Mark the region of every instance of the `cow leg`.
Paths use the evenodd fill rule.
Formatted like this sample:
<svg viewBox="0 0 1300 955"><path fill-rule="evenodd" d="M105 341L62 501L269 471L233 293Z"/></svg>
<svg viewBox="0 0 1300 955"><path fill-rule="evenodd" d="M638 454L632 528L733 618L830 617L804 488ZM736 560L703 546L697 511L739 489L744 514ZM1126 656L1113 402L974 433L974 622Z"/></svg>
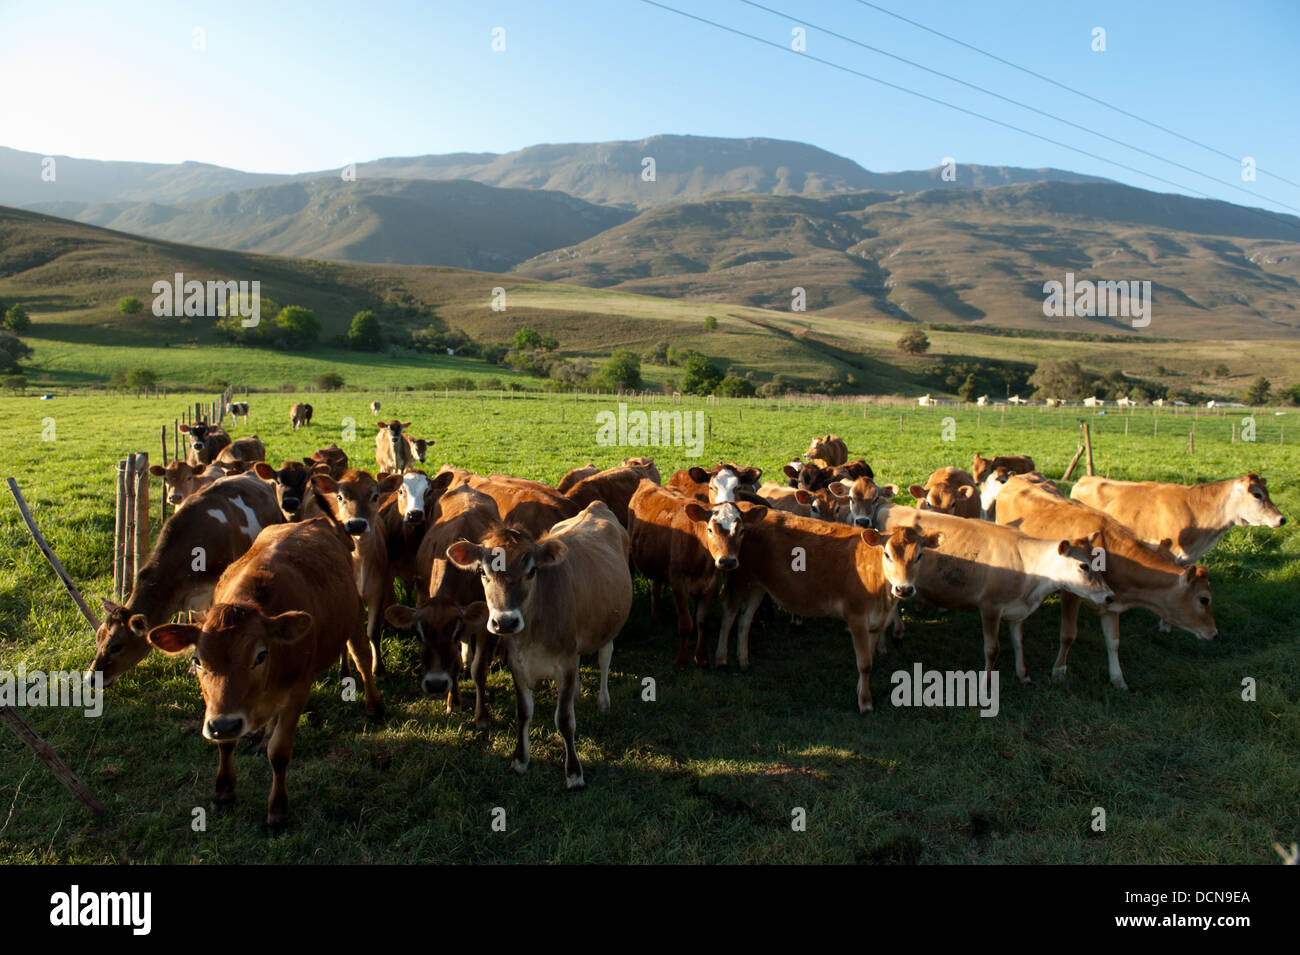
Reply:
<svg viewBox="0 0 1300 955"><path fill-rule="evenodd" d="M1121 670L1118 653L1120 640L1119 635L1119 613L1107 612L1102 615L1101 622L1108 658L1108 665L1110 680L1117 689L1124 690L1128 689Z"/></svg>
<svg viewBox="0 0 1300 955"><path fill-rule="evenodd" d="M471 675L476 691L476 697L474 717L476 729L487 730L490 724L490 717L487 700L487 676L490 663L495 649L496 641L490 634L484 633L476 636L476 645L471 668Z"/></svg>
<svg viewBox="0 0 1300 955"><path fill-rule="evenodd" d="M1032 678L1028 675L1023 650L1023 620L1008 620L1008 626L1009 632L1013 645L1015 657L1015 662L1018 679L1023 683L1032 683Z"/></svg>
<svg viewBox="0 0 1300 955"><path fill-rule="evenodd" d="M382 634L383 620L382 614L385 608L387 601L382 598L377 598L368 602L369 606L368 612L367 631L371 654L372 672L375 677L386 677L386 670L383 664L380 643Z"/></svg>
<svg viewBox="0 0 1300 955"><path fill-rule="evenodd" d="M679 641L679 649L675 666L678 671L686 671L688 663L688 641L693 634L694 628L689 604L690 598L684 582L671 583L671 588L676 610Z"/></svg>
<svg viewBox="0 0 1300 955"><path fill-rule="evenodd" d="M728 659L728 648L730 631L744 598L743 588L736 586L734 580L728 580L728 585L724 589L722 597L722 617L718 642L714 657L714 666L717 668L726 667Z"/></svg>
<svg viewBox="0 0 1300 955"><path fill-rule="evenodd" d="M556 727L563 739L566 751L565 762L566 785L569 790L585 788L585 783L575 744L576 721L574 709L574 704L579 680L578 659L575 653L574 658L566 664L558 674L557 685L557 702L555 714Z"/></svg>
<svg viewBox="0 0 1300 955"><path fill-rule="evenodd" d="M981 608L981 615L983 627L985 657L986 661L985 672L993 672L996 668L996 663L999 651L999 634L1001 614L996 608Z"/></svg>
<svg viewBox="0 0 1300 955"><path fill-rule="evenodd" d="M697 636L694 656L696 664L700 666L708 666L709 661L705 645L706 639L705 630L716 587L712 585L704 590L697 598L696 616L696 628Z"/></svg>
<svg viewBox="0 0 1300 955"><path fill-rule="evenodd" d="M1077 637L1078 618L1081 601L1078 597L1065 591L1060 592L1061 613L1060 649L1052 671L1052 677L1055 682L1063 682L1066 678L1068 670L1067 661L1068 653Z"/></svg>
<svg viewBox="0 0 1300 955"><path fill-rule="evenodd" d="M529 760L529 730L534 708L534 704L532 688L524 685L522 677L518 673L514 673L512 669L516 695L517 731L517 744L510 768L518 773L522 774L527 771Z"/></svg>
<svg viewBox="0 0 1300 955"><path fill-rule="evenodd" d="M754 586L747 595L746 602L741 612L738 625L737 652L738 664L741 671L747 671L749 667L748 642L750 628L753 618L765 595L765 591L760 587Z"/></svg>
<svg viewBox="0 0 1300 955"><path fill-rule="evenodd" d="M373 721L383 720L385 713L372 669L371 648L364 634L358 631L348 641L347 647L353 662L363 683L365 698L365 709L367 717Z"/></svg>
<svg viewBox="0 0 1300 955"><path fill-rule="evenodd" d="M277 836L286 830L288 822L288 804L286 783L287 769L290 760L297 724L311 688L305 687L290 699L275 721L275 726L268 745L268 756L273 774L273 779L266 820L267 836Z"/></svg>
<svg viewBox="0 0 1300 955"><path fill-rule="evenodd" d="M610 707L610 696L608 688L609 667L612 656L614 644L612 639L601 647L598 653L598 658L600 670L600 687L598 699L598 709L602 714L607 713Z"/></svg>
<svg viewBox="0 0 1300 955"><path fill-rule="evenodd" d="M870 688L870 677L873 665L873 653L878 634L870 630L865 621L855 621L850 623L850 631L855 651L859 675L857 694L860 714L873 711L873 703Z"/></svg>
<svg viewBox="0 0 1300 955"><path fill-rule="evenodd" d="M459 686L461 663L460 655L454 653L448 665L449 686L445 711L448 716L459 711L462 704Z"/></svg>
<svg viewBox="0 0 1300 955"><path fill-rule="evenodd" d="M236 778L233 758L236 745L235 741L222 741L218 743L219 755L219 769L216 779L214 796L211 805L211 811L215 814L224 814L235 802L235 790Z"/></svg>
<svg viewBox="0 0 1300 955"><path fill-rule="evenodd" d="M660 581L651 581L651 618L653 622L657 623L661 621L662 617L661 607L664 584Z"/></svg>

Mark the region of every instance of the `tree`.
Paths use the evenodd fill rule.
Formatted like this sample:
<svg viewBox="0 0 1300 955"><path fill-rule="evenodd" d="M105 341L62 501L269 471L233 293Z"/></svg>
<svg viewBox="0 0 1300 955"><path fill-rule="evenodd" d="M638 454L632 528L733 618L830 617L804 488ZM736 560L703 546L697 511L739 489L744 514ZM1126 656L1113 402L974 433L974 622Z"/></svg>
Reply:
<svg viewBox="0 0 1300 955"><path fill-rule="evenodd" d="M592 383L600 390L613 392L620 390L638 390L641 386L640 358L630 349L616 349Z"/></svg>
<svg viewBox="0 0 1300 955"><path fill-rule="evenodd" d="M382 347L382 336L379 321L373 312L365 310L354 314L347 336L348 346L356 350L377 351Z"/></svg>
<svg viewBox="0 0 1300 955"><path fill-rule="evenodd" d="M756 388L753 382L746 378L735 375L729 374L721 380L715 391L717 395L725 397L753 397L756 393Z"/></svg>
<svg viewBox="0 0 1300 955"><path fill-rule="evenodd" d="M665 341L661 341L642 355L642 360L649 364L658 365L664 365L669 364L668 357L668 353L671 346L669 342Z"/></svg>
<svg viewBox="0 0 1300 955"><path fill-rule="evenodd" d="M931 343L924 331L919 328L914 328L904 333L897 341L897 347L906 354L919 355L928 351Z"/></svg>
<svg viewBox="0 0 1300 955"><path fill-rule="evenodd" d="M684 372L681 383L681 391L691 394L707 395L712 393L722 380L723 374L707 357L697 352L692 352L683 363Z"/></svg>
<svg viewBox="0 0 1300 955"><path fill-rule="evenodd" d="M706 330L711 331L716 329L718 324L717 320L715 316L710 315L706 317L704 324Z"/></svg>
<svg viewBox="0 0 1300 955"><path fill-rule="evenodd" d="M538 349L542 347L543 339L540 333L533 329L528 327L523 327L516 331L513 338L513 342L514 348L520 351Z"/></svg>
<svg viewBox="0 0 1300 955"><path fill-rule="evenodd" d="M323 391L336 391L342 389L344 385L344 379L342 375L333 371L328 371L322 373L316 377L315 383L318 388Z"/></svg>
<svg viewBox="0 0 1300 955"><path fill-rule="evenodd" d="M120 299L117 305L117 310L124 315L135 315L140 313L143 308L143 303L137 296L127 296Z"/></svg>
<svg viewBox="0 0 1300 955"><path fill-rule="evenodd" d="M321 324L312 310L299 306L285 306L274 319L274 326L278 343L286 348L297 349L307 348L319 338Z"/></svg>
<svg viewBox="0 0 1300 955"><path fill-rule="evenodd" d="M0 331L0 371L15 369L19 362L31 356L33 349L11 332L7 331Z"/></svg>
<svg viewBox="0 0 1300 955"><path fill-rule="evenodd" d="M157 376L152 370L145 368L133 368L126 372L124 383L127 390L134 391L138 394L155 386L157 382Z"/></svg>
<svg viewBox="0 0 1300 955"><path fill-rule="evenodd" d="M22 395L29 384L26 377L20 374L7 374L0 377L0 387L17 395Z"/></svg>
<svg viewBox="0 0 1300 955"><path fill-rule="evenodd" d="M1245 392L1244 400L1247 405L1256 406L1267 404L1271 391L1271 383L1265 376L1258 376Z"/></svg>
<svg viewBox="0 0 1300 955"><path fill-rule="evenodd" d="M1300 383L1291 386L1280 394L1289 400L1292 405L1300 405Z"/></svg>
<svg viewBox="0 0 1300 955"><path fill-rule="evenodd" d="M975 374L971 372L956 392L961 400L968 402L976 400L976 393L979 389Z"/></svg>
<svg viewBox="0 0 1300 955"><path fill-rule="evenodd" d="M1076 399L1088 396L1093 388L1092 378L1073 360L1054 360L1041 363L1027 382L1035 388L1035 396L1042 398L1052 397L1057 398Z"/></svg>
<svg viewBox="0 0 1300 955"><path fill-rule="evenodd" d="M1224 363L1219 363L1214 370L1214 374L1216 377L1223 378L1230 376L1230 368Z"/></svg>
<svg viewBox="0 0 1300 955"><path fill-rule="evenodd" d="M29 328L31 323L28 314L20 305L14 305L5 312L3 323L4 328L17 334L21 334Z"/></svg>

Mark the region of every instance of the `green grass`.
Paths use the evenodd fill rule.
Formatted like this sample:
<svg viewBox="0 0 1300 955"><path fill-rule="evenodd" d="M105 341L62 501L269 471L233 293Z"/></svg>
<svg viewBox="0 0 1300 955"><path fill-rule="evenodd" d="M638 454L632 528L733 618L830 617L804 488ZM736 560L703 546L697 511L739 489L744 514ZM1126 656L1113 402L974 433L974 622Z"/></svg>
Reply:
<svg viewBox="0 0 1300 955"><path fill-rule="evenodd" d="M292 829L277 841L261 834L270 771L264 759L237 755L240 801L233 813L192 832L191 810L209 803L217 753L200 735L201 696L183 661L154 655L109 690L102 719L46 708L22 713L110 807L100 823L88 817L11 733L0 732L0 862L910 862L1273 863L1270 842L1300 836L1295 786L1300 763L1300 677L1295 620L1300 613L1295 444L1300 434L1295 416L1259 418L1256 444L1229 443L1229 417L1196 420L1196 455L1187 455L1188 417L1162 413L1156 438L1150 411L1125 418L1093 416L1097 472L1117 477L1192 481L1259 471L1291 523L1281 530L1234 529L1208 557L1221 640L1205 644L1184 633L1159 634L1154 616L1137 610L1123 616L1121 655L1130 692L1111 688L1098 624L1086 614L1064 686L1047 678L1056 651L1057 603L1052 599L1025 627L1032 686L1017 685L1004 638L1001 713L990 720L973 709L896 709L889 704L889 673L912 668L979 669L983 659L978 617L910 606L906 643L876 663L874 715L857 714L852 644L839 621L813 619L793 627L783 612L761 615L753 635L750 672L705 670L674 673L675 633L650 621L644 582L613 658L611 713L595 712L595 660L585 660L576 720L588 791L565 793L552 687L538 691L531 770L519 778L507 768L515 728L509 674L491 675L493 731L480 740L466 712L448 717L417 689L410 638L394 631L385 638L387 723L369 727L359 704L342 702L334 672L317 681L289 771ZM906 484L947 463L968 466L972 452L1032 453L1042 470L1058 477L1075 450L1079 409L1062 414L1030 409L984 412L831 403L700 402L713 431L700 461L749 461L772 474L815 433L836 432L887 481ZM129 449L156 451L159 426L200 395L159 401L109 397L0 399L0 472L16 476L44 533L89 597L107 593L111 574L112 464ZM428 460L554 481L574 463L608 463L641 450L595 446L595 414L610 401L414 395L386 398L384 407L436 442ZM90 636L8 503L0 504L0 666L80 670L91 657ZM360 465L374 464L366 428L346 444L342 418L367 423L366 395L316 395L312 429L293 434L286 421L294 395L254 395L252 423L233 434L259 433L276 461L338 440ZM651 448L662 472L695 462L678 449ZM1242 678L1258 680L1258 702L1240 701ZM793 808L807 810L807 832L790 830ZM1108 812L1106 833L1089 829L1097 805ZM491 830L493 807L506 809L507 832ZM957 441L941 441L942 420L956 418ZM656 680L657 700L642 702L644 678ZM57 441L40 440L53 417Z"/></svg>

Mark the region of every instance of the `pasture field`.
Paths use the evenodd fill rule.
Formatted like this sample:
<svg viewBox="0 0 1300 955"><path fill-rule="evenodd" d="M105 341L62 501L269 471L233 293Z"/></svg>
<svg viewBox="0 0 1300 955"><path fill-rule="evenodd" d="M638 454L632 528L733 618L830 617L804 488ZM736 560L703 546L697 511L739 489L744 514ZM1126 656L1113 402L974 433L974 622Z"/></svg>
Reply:
<svg viewBox="0 0 1300 955"><path fill-rule="evenodd" d="M651 623L647 584L638 580L633 616L614 647L609 714L596 713L596 661L584 660L576 732L589 788L565 793L552 685L538 688L531 769L521 778L507 769L514 738L513 692L505 669L491 674L493 729L483 738L472 729L472 683L464 682L465 710L451 716L417 689L410 637L392 630L385 638L387 722L368 726L360 702L343 702L334 670L317 681L289 770L291 829L273 841L261 829L271 771L240 745L235 811L192 830L192 809L210 804L218 754L199 734L202 699L185 661L154 654L107 691L102 718L85 719L79 710L28 708L22 713L101 797L110 811L95 823L12 734L0 731L0 863L387 862L1276 863L1271 843L1300 838L1300 558L1299 419L1259 415L1255 442L1229 442L1230 417L1196 418L1195 455L1188 455L1189 416L1147 410L1131 416L1093 416L1096 472L1118 478L1194 481L1261 473L1289 523L1283 529L1234 528L1207 558L1221 639L1206 644L1183 632L1159 633L1154 615L1135 610L1122 617L1121 659L1131 691L1110 686L1098 623L1085 613L1065 684L1050 681L1058 630L1058 602L1051 598L1024 628L1032 685L1017 684L1004 628L999 713L987 719L974 708L894 708L889 675L919 662L927 669L978 670L984 661L978 616L908 604L906 642L875 662L875 713L858 715L852 646L842 623L761 611L753 633L751 670L728 669L675 672L676 635L670 622ZM615 398L381 395L387 415L413 421L412 434L436 439L428 460L555 482L570 466L648 453L666 476L676 467L730 460L760 465L770 477L815 434L836 433L873 465L880 483L921 481L935 466L969 465L972 453L1031 453L1043 471L1058 478L1075 450L1081 409L984 411L829 403L723 402L672 406L706 413L711 432L698 459L679 448L598 447L595 413L615 408ZM0 398L0 476L15 476L50 543L92 602L111 587L112 464L132 449L158 456L158 428L203 394L164 400L122 397ZM81 670L91 661L91 635L29 538L7 493L0 507L0 669ZM374 468L369 394L309 395L317 413L309 430L290 432L287 411L294 395L253 395L251 424L230 427L233 436L258 433L277 462L338 440L358 466ZM1257 682L1257 701L1241 699L1246 677ZM1096 806L1107 813L1104 833L1091 828ZM806 811L806 832L790 826L796 807ZM354 442L340 428L345 416L359 422ZM506 831L491 828L495 807L505 809ZM955 441L941 438L946 417L956 421ZM655 680L655 701L643 701L644 679Z"/></svg>

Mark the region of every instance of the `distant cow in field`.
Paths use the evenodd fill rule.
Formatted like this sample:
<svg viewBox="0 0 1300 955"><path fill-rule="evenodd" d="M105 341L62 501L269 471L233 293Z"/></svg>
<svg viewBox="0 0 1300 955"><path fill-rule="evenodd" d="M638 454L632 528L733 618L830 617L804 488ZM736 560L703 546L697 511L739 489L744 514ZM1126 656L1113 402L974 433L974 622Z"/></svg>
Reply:
<svg viewBox="0 0 1300 955"><path fill-rule="evenodd" d="M301 427L310 425L313 414L313 409L311 405L306 403L298 402L291 407L290 416L292 430L297 430Z"/></svg>
<svg viewBox="0 0 1300 955"><path fill-rule="evenodd" d="M221 463L244 462L248 464L265 460L266 448L257 434L248 437L240 438L225 446L220 452L216 460Z"/></svg>
<svg viewBox="0 0 1300 955"><path fill-rule="evenodd" d="M246 425L248 419L249 411L249 403L244 401L239 402L229 402L226 406L226 413L236 420L242 416Z"/></svg>
<svg viewBox="0 0 1300 955"><path fill-rule="evenodd" d="M264 527L284 522L271 487L250 474L219 480L191 495L163 525L156 543L138 573L133 589L124 606L103 599L106 616L96 635L96 652L90 671L102 673L105 686L114 683L119 676L139 663L149 652L148 631L181 610L201 610L207 607L221 572L248 550Z"/></svg>
<svg viewBox="0 0 1300 955"><path fill-rule="evenodd" d="M376 415L380 412L381 404L379 400L373 400L370 404L370 408L372 415Z"/></svg>
<svg viewBox="0 0 1300 955"><path fill-rule="evenodd" d="M412 438L404 433L403 438L407 445L408 455L414 462L423 463L426 461L427 449L436 442L429 440Z"/></svg>
<svg viewBox="0 0 1300 955"><path fill-rule="evenodd" d="M180 425L180 431L188 436L189 442L186 450L185 461L193 467L206 466L215 462L223 449L231 443L229 435L218 425L199 424Z"/></svg>
<svg viewBox="0 0 1300 955"><path fill-rule="evenodd" d="M216 587L213 605L200 625L162 624L148 631L149 643L172 655L194 647L193 661L205 702L202 735L219 746L219 766L212 809L222 813L235 803L234 749L241 736L264 726L273 778L266 819L267 834L276 836L288 826L286 777L299 718L307 702L314 679L331 667L346 647L364 685L366 715L375 720L383 717L383 707L371 671L370 650L360 625L360 599L350 584L351 571L347 539L326 517L267 529L248 552L226 570Z"/></svg>
<svg viewBox="0 0 1300 955"><path fill-rule="evenodd" d="M414 464L415 458L410 446L403 433L404 429L410 426L410 422L403 422L396 419L390 422L378 422L375 444L376 448L375 455L378 471L399 474Z"/></svg>
<svg viewBox="0 0 1300 955"><path fill-rule="evenodd" d="M835 467L846 463L848 459L847 444L840 438L832 434L828 434L822 437L815 437L811 440L809 448L804 457L808 462L824 468Z"/></svg>
<svg viewBox="0 0 1300 955"><path fill-rule="evenodd" d="M579 690L579 657L597 651L600 670L599 711L609 709L608 673L614 640L629 616L633 597L628 534L603 502L595 501L577 516L559 523L540 539L514 528L495 529L480 542L460 541L450 546L446 557L459 568L481 574L488 611L487 629L503 638L516 690L517 742L510 768L522 774L529 764L529 731L534 708L533 689L541 679L554 679L557 690L556 726L564 741L566 782L569 789L583 789L585 782L574 739L576 730L574 702Z"/></svg>

